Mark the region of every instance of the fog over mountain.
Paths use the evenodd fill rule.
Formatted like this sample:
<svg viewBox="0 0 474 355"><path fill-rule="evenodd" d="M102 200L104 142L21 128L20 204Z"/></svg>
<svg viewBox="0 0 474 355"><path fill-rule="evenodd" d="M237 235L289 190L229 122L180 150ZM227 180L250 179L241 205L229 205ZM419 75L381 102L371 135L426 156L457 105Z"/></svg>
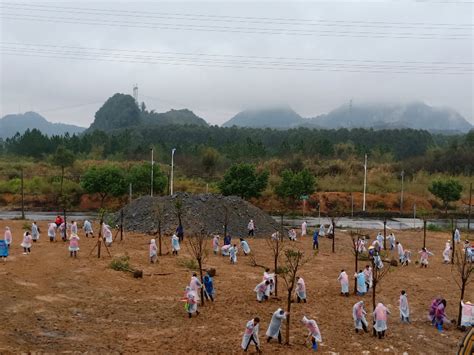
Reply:
<svg viewBox="0 0 474 355"><path fill-rule="evenodd" d="M73 134L83 132L85 128L74 125L59 123L53 123L48 121L41 115L35 112L27 112L22 114L9 114L0 119L0 138L8 138L14 136L17 132L21 134L28 129L38 129L43 133L49 135L62 135L67 132Z"/></svg>

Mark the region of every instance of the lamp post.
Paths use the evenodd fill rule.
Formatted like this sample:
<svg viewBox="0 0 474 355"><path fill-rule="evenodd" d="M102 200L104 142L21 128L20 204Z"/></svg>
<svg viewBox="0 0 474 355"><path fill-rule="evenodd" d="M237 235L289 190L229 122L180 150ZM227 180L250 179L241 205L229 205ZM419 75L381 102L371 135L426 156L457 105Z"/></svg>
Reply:
<svg viewBox="0 0 474 355"><path fill-rule="evenodd" d="M400 214L404 213L403 212L404 188L404 170L402 170L401 175L401 187L400 204Z"/></svg>
<svg viewBox="0 0 474 355"><path fill-rule="evenodd" d="M367 154L365 154L364 171L364 177L363 194L363 212L367 211L366 210L366 194L367 176Z"/></svg>
<svg viewBox="0 0 474 355"><path fill-rule="evenodd" d="M176 150L174 147L171 152L171 167L170 184L170 195L173 195L173 188L174 170L174 154Z"/></svg>
<svg viewBox="0 0 474 355"><path fill-rule="evenodd" d="M150 148L151 152L151 181L150 192L150 196L153 196L153 180L154 157L154 151L153 147Z"/></svg>

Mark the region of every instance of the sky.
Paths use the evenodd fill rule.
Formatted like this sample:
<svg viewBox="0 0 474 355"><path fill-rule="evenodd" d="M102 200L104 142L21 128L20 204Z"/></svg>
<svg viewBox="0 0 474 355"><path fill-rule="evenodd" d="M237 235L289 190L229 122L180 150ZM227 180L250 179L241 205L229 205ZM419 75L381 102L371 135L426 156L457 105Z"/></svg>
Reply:
<svg viewBox="0 0 474 355"><path fill-rule="evenodd" d="M107 98L118 92L132 94L134 85L138 85L138 100L158 112L187 107L212 124L222 124L238 112L247 108L289 105L303 117L313 117L327 112L349 102L378 102L401 103L423 101L430 105L454 108L474 125L473 36L474 1L453 0L305 1L127 1L58 1L54 2L1 0L0 65L0 115L30 111L37 111L51 121L69 123L87 127L94 119L94 115Z"/></svg>

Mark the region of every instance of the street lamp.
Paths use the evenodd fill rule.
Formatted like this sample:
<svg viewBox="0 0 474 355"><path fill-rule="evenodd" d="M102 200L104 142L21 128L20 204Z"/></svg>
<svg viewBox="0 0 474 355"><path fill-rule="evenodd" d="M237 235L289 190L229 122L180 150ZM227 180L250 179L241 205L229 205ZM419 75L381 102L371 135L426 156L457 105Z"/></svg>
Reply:
<svg viewBox="0 0 474 355"><path fill-rule="evenodd" d="M153 196L153 183L154 178L153 174L154 166L154 150L153 146L150 148L151 152L151 181L150 192L150 196Z"/></svg>
<svg viewBox="0 0 474 355"><path fill-rule="evenodd" d="M365 154L364 172L364 176L363 193L363 210L365 213L366 209L366 194L367 176L367 154Z"/></svg>
<svg viewBox="0 0 474 355"><path fill-rule="evenodd" d="M171 151L171 167L170 184L170 195L173 195L173 187L174 169L174 154L176 150L174 147Z"/></svg>
<svg viewBox="0 0 474 355"><path fill-rule="evenodd" d="M402 170L401 175L401 187L400 204L400 214L404 213L403 212L404 193L404 170Z"/></svg>

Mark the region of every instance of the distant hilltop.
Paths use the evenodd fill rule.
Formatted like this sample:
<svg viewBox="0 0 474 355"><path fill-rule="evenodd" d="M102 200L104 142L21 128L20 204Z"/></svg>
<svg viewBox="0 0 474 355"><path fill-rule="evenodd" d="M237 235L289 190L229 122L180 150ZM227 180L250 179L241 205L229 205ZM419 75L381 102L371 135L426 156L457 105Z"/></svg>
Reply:
<svg viewBox="0 0 474 355"><path fill-rule="evenodd" d="M466 132L474 127L466 119L454 110L447 108L436 108L421 102L415 102L407 104L350 104L342 106L326 114L310 118L304 118L290 108L279 108L242 111L223 124L224 127L234 126L243 127L284 129L300 127L332 129L345 128L402 129L400 128L422 129L437 132L449 131L454 132Z"/></svg>
<svg viewBox="0 0 474 355"><path fill-rule="evenodd" d="M60 123L53 123L48 121L41 115L35 112L28 112L21 114L9 114L0 119L0 138L5 139L14 136L17 132L23 134L28 129L38 129L44 134L51 136L52 135L64 135L65 133L74 134L83 132L86 128L73 125Z"/></svg>
<svg viewBox="0 0 474 355"><path fill-rule="evenodd" d="M268 128L281 130L296 128L336 129L342 128L402 129L406 128L427 130L431 132L451 134L468 132L474 127L461 115L453 109L433 107L421 102L413 102L406 104L386 104L382 103L368 104L347 104L339 107L325 114L310 118L304 118L288 106L258 109L250 109L240 112L226 122L221 126L226 127ZM108 132L117 130L138 128L143 129L154 126L185 125L205 127L210 126L205 120L186 108L160 113L147 109L144 103L138 104L133 97L127 94L116 93L107 100L97 111L93 122L86 131L100 130ZM66 124L49 122L42 116L34 112L29 112L22 114L16 114L8 115L0 119L0 138L13 137L17 132L22 133L27 129L35 128L48 135L76 134L85 131L85 128Z"/></svg>

